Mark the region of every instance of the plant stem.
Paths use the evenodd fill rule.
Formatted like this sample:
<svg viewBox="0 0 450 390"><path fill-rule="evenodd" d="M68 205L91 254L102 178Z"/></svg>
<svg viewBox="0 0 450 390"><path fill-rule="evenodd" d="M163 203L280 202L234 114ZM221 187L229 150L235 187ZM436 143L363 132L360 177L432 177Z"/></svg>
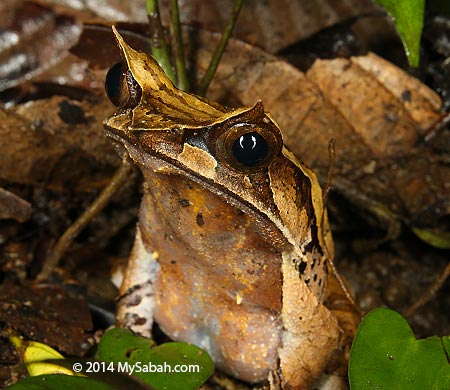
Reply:
<svg viewBox="0 0 450 390"><path fill-rule="evenodd" d="M197 94L204 96L206 93L210 83L213 78L225 49L227 45L233 29L241 8L243 4L244 0L235 0L232 11L220 41L216 48L207 70L204 75L197 90Z"/></svg>
<svg viewBox="0 0 450 390"><path fill-rule="evenodd" d="M450 263L449 261L437 279L413 304L402 313L404 317L409 317L414 314L417 310L433 299L436 295L438 291L443 285L447 279L450 275Z"/></svg>
<svg viewBox="0 0 450 390"><path fill-rule="evenodd" d="M164 34L164 29L162 25L159 11L158 0L146 0L146 7L149 23L152 33L152 40L151 44L152 50L152 55L162 68L166 74L174 84L176 82L176 78L172 68L167 43Z"/></svg>
<svg viewBox="0 0 450 390"><path fill-rule="evenodd" d="M172 46L174 51L175 57L175 64L177 73L178 83L177 87L182 90L185 91L189 90L189 83L188 81L185 63L183 45L182 37L179 14L178 0L170 0L170 25L169 23Z"/></svg>
<svg viewBox="0 0 450 390"><path fill-rule="evenodd" d="M52 253L46 260L41 271L37 277L37 280L43 280L48 278L61 259L66 251L78 235L87 225L93 218L95 218L108 203L114 194L128 179L130 174L134 168L128 156L124 156L121 166L116 171L108 185L104 188L100 194L94 201L77 219L64 233L60 238L54 248Z"/></svg>

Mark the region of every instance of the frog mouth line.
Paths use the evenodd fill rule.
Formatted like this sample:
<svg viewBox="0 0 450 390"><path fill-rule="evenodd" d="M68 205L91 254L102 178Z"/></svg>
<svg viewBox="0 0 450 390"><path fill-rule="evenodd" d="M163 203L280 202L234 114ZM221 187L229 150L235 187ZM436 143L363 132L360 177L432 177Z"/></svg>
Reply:
<svg viewBox="0 0 450 390"><path fill-rule="evenodd" d="M275 222L271 220L270 216L246 200L239 197L218 182L200 175L194 171L169 157L161 154L153 150L147 150L143 153L137 145L127 136L122 133L119 135L115 130L105 125L105 135L109 138L121 149L128 153L134 162L140 167L150 166L153 162L154 165L158 164L160 168L163 167L169 171L179 175L184 176L203 187L207 190L223 198L229 203L259 221L259 225L271 225L271 230L275 232L277 237L279 237L278 242L284 242L284 246L292 247L295 245L286 239L282 231Z"/></svg>

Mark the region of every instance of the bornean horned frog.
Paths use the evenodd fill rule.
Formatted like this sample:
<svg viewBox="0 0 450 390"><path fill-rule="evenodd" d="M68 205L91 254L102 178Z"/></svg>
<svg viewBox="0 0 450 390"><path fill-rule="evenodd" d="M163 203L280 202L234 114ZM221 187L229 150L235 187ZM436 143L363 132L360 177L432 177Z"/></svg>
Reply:
<svg viewBox="0 0 450 390"><path fill-rule="evenodd" d="M251 107L231 109L177 89L151 57L128 46L115 30L123 58L118 89L113 94L119 110L105 121L106 134L124 149L140 168L145 178L145 193L142 201L135 243L120 291L117 319L120 325L129 327L143 335L149 335L154 320L171 339L191 342L207 350L219 368L240 379L251 382L263 381L270 377L285 389L306 389L317 379L338 344L339 330L336 319L322 303L327 284L328 262L333 250L327 215L322 203L322 192L315 174L302 163L284 146L279 128L260 102Z"/></svg>

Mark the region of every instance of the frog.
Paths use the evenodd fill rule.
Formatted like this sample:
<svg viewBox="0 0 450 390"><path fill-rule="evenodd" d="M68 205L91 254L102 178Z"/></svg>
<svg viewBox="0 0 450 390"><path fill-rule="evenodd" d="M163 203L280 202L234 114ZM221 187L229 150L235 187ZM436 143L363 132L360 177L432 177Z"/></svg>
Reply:
<svg viewBox="0 0 450 390"><path fill-rule="evenodd" d="M112 28L123 59L115 72L119 81L110 96L118 109L104 121L105 134L117 147L119 153L127 155L141 170L144 180L144 188L134 243L117 297L117 324L150 338L154 322L172 340L192 343L207 351L221 371L248 383L269 383L272 389L307 389L313 385L338 347L342 333L335 316L324 304L333 251L333 242L322 191L317 176L284 145L282 134L275 120L259 100L251 107L230 108L191 93L180 90L174 85L151 55L135 50L127 44L117 30Z"/></svg>

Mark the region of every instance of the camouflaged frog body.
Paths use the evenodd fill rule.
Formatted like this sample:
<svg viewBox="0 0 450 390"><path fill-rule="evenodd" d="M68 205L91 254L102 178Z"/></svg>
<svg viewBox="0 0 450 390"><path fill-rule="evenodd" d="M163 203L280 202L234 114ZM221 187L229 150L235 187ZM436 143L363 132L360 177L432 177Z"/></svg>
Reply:
<svg viewBox="0 0 450 390"><path fill-rule="evenodd" d="M191 342L207 350L219 368L245 381L258 382L276 376L285 389L305 389L318 377L337 345L339 333L336 320L322 303L327 280L327 260L333 250L326 212L322 204L322 193L315 174L295 158L283 145L281 132L260 101L250 108L230 109L176 89L152 57L130 48L116 31L123 58L121 83L118 90L119 110L105 122L106 134L122 146L140 168L145 178L145 192L142 202L135 243L120 291L117 320L120 325L127 326L144 335L149 335L154 320L171 339Z"/></svg>

